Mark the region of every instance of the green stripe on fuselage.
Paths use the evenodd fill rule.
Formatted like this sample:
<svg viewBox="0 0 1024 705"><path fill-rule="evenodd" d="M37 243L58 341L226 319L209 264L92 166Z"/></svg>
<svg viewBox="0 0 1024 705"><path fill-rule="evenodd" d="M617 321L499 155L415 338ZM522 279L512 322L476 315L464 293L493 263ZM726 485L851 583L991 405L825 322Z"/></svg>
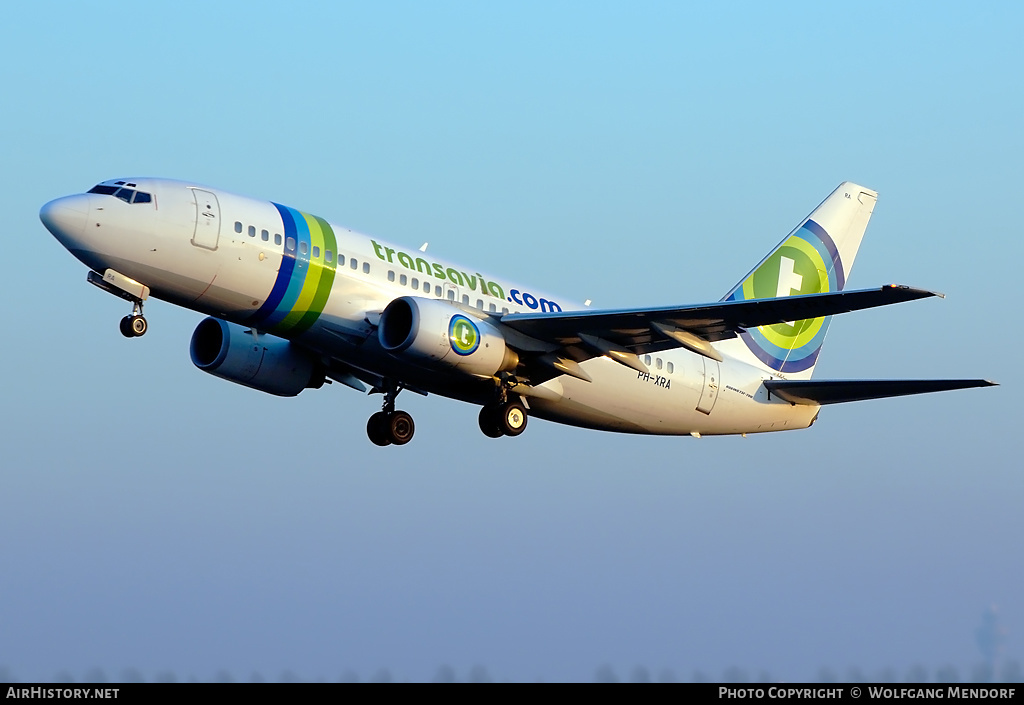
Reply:
<svg viewBox="0 0 1024 705"><path fill-rule="evenodd" d="M303 214L309 224L311 233L316 229L320 236L321 246L320 256L311 262L311 269L314 265L319 271L318 282L307 311L301 317L293 329L293 333L300 333L308 329L318 318L324 310L332 289L336 274L336 267L338 252L336 237L329 223L320 217ZM327 251L332 252L330 263L325 260ZM306 293L304 288L303 295Z"/></svg>
<svg viewBox="0 0 1024 705"><path fill-rule="evenodd" d="M318 222L307 214L299 212L299 215L305 220L310 236L310 242L309 265L303 281L303 285L292 309L279 324L279 331L290 331L304 316L309 311L320 280L323 268L321 261L324 256L323 247L323 239ZM314 258L313 253L320 251L320 256Z"/></svg>

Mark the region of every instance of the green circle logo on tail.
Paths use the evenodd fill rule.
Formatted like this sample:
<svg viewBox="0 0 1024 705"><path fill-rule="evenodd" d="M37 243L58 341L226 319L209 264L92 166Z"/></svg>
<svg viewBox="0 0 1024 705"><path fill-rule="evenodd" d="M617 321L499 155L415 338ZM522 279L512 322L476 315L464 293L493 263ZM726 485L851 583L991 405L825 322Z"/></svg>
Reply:
<svg viewBox="0 0 1024 705"><path fill-rule="evenodd" d="M759 299L783 297L794 295L829 292L830 288L827 266L820 255L809 242L799 237L791 237L751 276L743 284L744 299ZM780 348L790 350L800 348L814 339L824 323L824 318L801 320L761 327L761 332L768 341Z"/></svg>
<svg viewBox="0 0 1024 705"><path fill-rule="evenodd" d="M778 248L729 296L727 300L752 300L841 291L845 284L845 275L837 248L828 233L814 221L809 220ZM818 318L784 322L741 331L740 337L755 356L771 368L784 372L800 372L814 366L831 317Z"/></svg>
<svg viewBox="0 0 1024 705"><path fill-rule="evenodd" d="M480 342L480 335L479 330L474 322L465 316L456 314L450 321L448 332L449 341L452 349L456 354L463 356L469 355L476 351Z"/></svg>

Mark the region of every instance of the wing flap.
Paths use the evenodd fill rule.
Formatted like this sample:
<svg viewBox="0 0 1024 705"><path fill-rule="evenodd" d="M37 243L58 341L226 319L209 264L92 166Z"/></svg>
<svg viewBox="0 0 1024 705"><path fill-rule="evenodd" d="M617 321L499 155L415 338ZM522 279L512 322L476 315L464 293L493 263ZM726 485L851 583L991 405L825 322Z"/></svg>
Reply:
<svg viewBox="0 0 1024 705"><path fill-rule="evenodd" d="M770 393L794 404L805 405L822 405L961 389L991 386L996 386L996 383L981 379L962 379L960 380L827 380L823 381L807 380L766 380L764 385Z"/></svg>

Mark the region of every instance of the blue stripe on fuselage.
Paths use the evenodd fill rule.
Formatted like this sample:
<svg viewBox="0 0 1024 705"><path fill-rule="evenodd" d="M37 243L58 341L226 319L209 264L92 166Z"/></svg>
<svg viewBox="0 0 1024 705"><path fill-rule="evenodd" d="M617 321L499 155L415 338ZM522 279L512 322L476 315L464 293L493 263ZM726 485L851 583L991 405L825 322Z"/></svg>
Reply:
<svg viewBox="0 0 1024 705"><path fill-rule="evenodd" d="M279 209L288 213L288 218L286 222L286 248L285 255L291 258L294 264L286 289L275 311L266 318L266 327L271 328L279 323L292 311L303 288L309 269L311 238L308 226L304 217L297 212L289 208L275 204ZM287 235L291 235L296 240L296 248L294 252L288 253L287 248Z"/></svg>
<svg viewBox="0 0 1024 705"><path fill-rule="evenodd" d="M251 324L258 325L263 323L269 316L273 314L284 297L292 277L295 263L294 254L285 250L275 283L270 294L264 303L252 316L249 321ZM281 216L286 237L295 235L295 226L293 217L286 207L273 203Z"/></svg>

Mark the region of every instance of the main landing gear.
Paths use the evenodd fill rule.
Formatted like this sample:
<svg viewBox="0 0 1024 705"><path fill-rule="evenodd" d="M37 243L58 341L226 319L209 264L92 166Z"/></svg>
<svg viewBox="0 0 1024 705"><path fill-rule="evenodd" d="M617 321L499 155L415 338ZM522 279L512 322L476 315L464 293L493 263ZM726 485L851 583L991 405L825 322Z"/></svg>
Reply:
<svg viewBox="0 0 1024 705"><path fill-rule="evenodd" d="M148 324L143 314L142 303L139 299L133 302L133 313L121 319L119 326L121 334L127 338L139 337L145 334L148 329Z"/></svg>
<svg viewBox="0 0 1024 705"><path fill-rule="evenodd" d="M394 409L396 398L403 388L402 384L386 381L384 391L384 400L381 411L374 413L368 420L366 428L368 439L377 446L404 445L412 440L415 430L414 420L408 412ZM482 432L490 438L498 438L504 436L516 437L524 432L528 421L528 412L521 400L509 398L508 390L516 383L510 378L501 380L497 388L494 401L482 407L479 416L479 425Z"/></svg>
<svg viewBox="0 0 1024 705"><path fill-rule="evenodd" d="M498 438L504 436L515 437L524 432L527 426L528 416L525 406L518 400L509 399L508 389L516 384L514 378L503 375L498 387L495 401L481 408L478 420L481 431L490 438Z"/></svg>
<svg viewBox="0 0 1024 705"><path fill-rule="evenodd" d="M415 425L412 417L407 412L395 409L395 400L401 389L401 385L395 384L390 386L384 391L385 396L381 411L371 415L367 423L367 434L372 443L379 446L396 445L403 445L412 440L415 430Z"/></svg>
<svg viewBox="0 0 1024 705"><path fill-rule="evenodd" d="M520 435L526 428L528 417L525 407L519 401L507 401L503 403L491 404L482 407L479 416L479 425L482 432L490 438L498 438L504 436L514 437Z"/></svg>

